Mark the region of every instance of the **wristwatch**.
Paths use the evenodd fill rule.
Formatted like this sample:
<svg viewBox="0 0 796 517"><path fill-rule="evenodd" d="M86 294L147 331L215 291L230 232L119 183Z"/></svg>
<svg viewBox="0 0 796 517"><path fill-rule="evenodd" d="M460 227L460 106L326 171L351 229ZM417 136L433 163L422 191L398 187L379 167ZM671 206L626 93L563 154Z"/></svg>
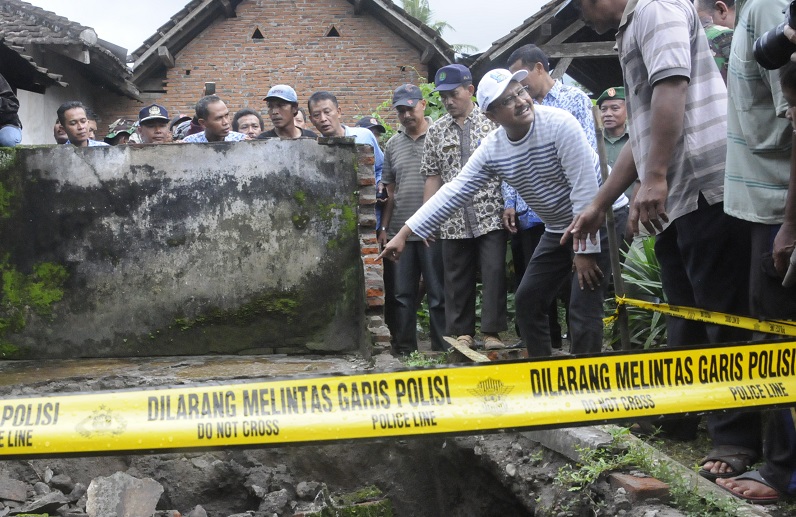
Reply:
<svg viewBox="0 0 796 517"><path fill-rule="evenodd" d="M381 227L377 230L380 231L385 231L388 229L385 227Z"/></svg>

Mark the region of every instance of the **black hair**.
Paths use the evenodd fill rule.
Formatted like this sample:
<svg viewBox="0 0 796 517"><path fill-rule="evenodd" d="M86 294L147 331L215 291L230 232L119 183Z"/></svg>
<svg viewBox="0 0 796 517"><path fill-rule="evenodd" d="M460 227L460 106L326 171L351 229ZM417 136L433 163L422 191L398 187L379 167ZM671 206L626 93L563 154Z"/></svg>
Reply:
<svg viewBox="0 0 796 517"><path fill-rule="evenodd" d="M209 105L218 102L222 102L221 98L214 94L202 97L195 105L195 113L197 119L206 119L209 115Z"/></svg>
<svg viewBox="0 0 796 517"><path fill-rule="evenodd" d="M312 111L311 107L313 103L320 102L324 100L328 100L332 102L336 106L334 107L339 107L338 101L335 95L327 91L320 91L314 93L309 97L308 102L308 110Z"/></svg>
<svg viewBox="0 0 796 517"><path fill-rule="evenodd" d="M528 44L520 47L513 51L507 61L507 65L509 66L519 60L524 65L533 68L536 63L541 63L545 70L549 72L549 60L547 55L538 47L532 44Z"/></svg>
<svg viewBox="0 0 796 517"><path fill-rule="evenodd" d="M59 106L57 111L57 115L58 119L62 126L66 126L65 121L65 112L72 109L81 108L85 111L88 119L88 113L90 110L80 101L68 101Z"/></svg>
<svg viewBox="0 0 796 517"><path fill-rule="evenodd" d="M235 113L232 121L232 125L233 131L238 132L239 128L239 124L238 123L240 118L245 116L252 115L256 116L259 122L261 131L264 127L264 123L262 118L260 114L256 111L250 108L243 108Z"/></svg>
<svg viewBox="0 0 796 517"><path fill-rule="evenodd" d="M789 62L778 70L779 74L780 85L784 88L788 88L796 92L796 63L792 61L787 61Z"/></svg>

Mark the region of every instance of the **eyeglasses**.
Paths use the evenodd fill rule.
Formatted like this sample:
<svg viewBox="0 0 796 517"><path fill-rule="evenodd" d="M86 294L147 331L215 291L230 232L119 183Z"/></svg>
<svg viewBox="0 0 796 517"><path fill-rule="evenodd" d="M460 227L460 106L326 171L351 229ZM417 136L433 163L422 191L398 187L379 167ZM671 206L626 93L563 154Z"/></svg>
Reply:
<svg viewBox="0 0 796 517"><path fill-rule="evenodd" d="M524 86L512 94L510 94L505 98L497 102L500 106L508 108L513 107L516 103L516 99L521 98L529 98L528 87Z"/></svg>

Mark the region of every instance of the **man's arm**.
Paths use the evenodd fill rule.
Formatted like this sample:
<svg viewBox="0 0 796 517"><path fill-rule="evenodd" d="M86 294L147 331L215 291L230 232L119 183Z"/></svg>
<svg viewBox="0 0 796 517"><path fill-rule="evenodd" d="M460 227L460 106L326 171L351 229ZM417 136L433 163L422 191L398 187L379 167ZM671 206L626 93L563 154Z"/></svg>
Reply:
<svg viewBox="0 0 796 517"><path fill-rule="evenodd" d="M791 158L789 184L786 200L784 221L775 238L773 246L773 253L774 265L778 273L783 277L788 269L791 254L793 253L796 242L796 154L792 153ZM792 138L794 149L796 149L796 132Z"/></svg>
<svg viewBox="0 0 796 517"><path fill-rule="evenodd" d="M423 199L423 203L427 202L443 185L443 181L440 175L434 175L425 177Z"/></svg>
<svg viewBox="0 0 796 517"><path fill-rule="evenodd" d="M394 202L395 184L391 183L385 185L388 195L388 197L384 206L381 222L382 226L377 231L377 239L381 247L386 246L387 240L387 230L389 227L394 208Z"/></svg>
<svg viewBox="0 0 796 517"><path fill-rule="evenodd" d="M663 229L662 222L668 222L666 211L666 200L668 193L667 173L677 142L682 138L688 81L685 77L673 76L659 81L654 85L651 102L651 129L649 138L653 141L645 163L645 172L636 196L634 198L631 214L632 226L636 234L639 222L652 234Z"/></svg>

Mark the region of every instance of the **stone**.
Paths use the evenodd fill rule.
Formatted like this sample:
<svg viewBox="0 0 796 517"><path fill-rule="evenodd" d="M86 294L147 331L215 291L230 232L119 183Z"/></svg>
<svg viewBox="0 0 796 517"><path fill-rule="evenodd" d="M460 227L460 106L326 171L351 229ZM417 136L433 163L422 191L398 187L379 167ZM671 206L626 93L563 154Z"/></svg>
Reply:
<svg viewBox="0 0 796 517"><path fill-rule="evenodd" d="M299 499L306 501L313 501L321 489L321 483L313 481L309 482L303 481L298 483L296 487L296 494Z"/></svg>
<svg viewBox="0 0 796 517"><path fill-rule="evenodd" d="M90 517L109 517L113 515L117 517L138 517L151 515L155 512L157 504L164 490L163 486L151 479L138 479L121 472L117 472L109 477L99 477L92 480L88 488L86 510Z"/></svg>
<svg viewBox="0 0 796 517"><path fill-rule="evenodd" d="M668 500L669 496L669 485L655 478L649 477L642 477L619 473L612 473L609 477L609 481L613 489L617 490L621 488L625 490L628 500L633 504L651 499L657 499L664 502Z"/></svg>
<svg viewBox="0 0 796 517"><path fill-rule="evenodd" d="M185 517L208 517L207 513L202 506L198 505L192 509Z"/></svg>
<svg viewBox="0 0 796 517"><path fill-rule="evenodd" d="M69 476L64 474L57 474L52 477L49 483L52 487L59 490L64 493L68 493L72 491L74 487L74 484Z"/></svg>
<svg viewBox="0 0 796 517"><path fill-rule="evenodd" d="M512 464L507 464L505 468L506 472L508 476L513 477L517 474L517 469L516 465Z"/></svg>
<svg viewBox="0 0 796 517"><path fill-rule="evenodd" d="M0 499L20 502L24 502L27 498L28 488L29 484L7 477L2 477L0 480Z"/></svg>
<svg viewBox="0 0 796 517"><path fill-rule="evenodd" d="M52 491L49 485L43 482L40 481L35 483L33 488L35 493L38 495L43 495Z"/></svg>
<svg viewBox="0 0 796 517"><path fill-rule="evenodd" d="M269 493L263 497L257 512L275 513L282 516L286 512L291 509L289 493L285 488L278 491Z"/></svg>
<svg viewBox="0 0 796 517"><path fill-rule="evenodd" d="M56 513L58 509L68 503L67 498L59 491L52 491L31 502L26 504L12 512L11 515L36 513L43 514L51 514ZM107 515L102 517L108 517Z"/></svg>
<svg viewBox="0 0 796 517"><path fill-rule="evenodd" d="M69 501L73 503L79 500L86 495L87 488L84 484L80 483L75 483L74 487L67 497L68 497Z"/></svg>

